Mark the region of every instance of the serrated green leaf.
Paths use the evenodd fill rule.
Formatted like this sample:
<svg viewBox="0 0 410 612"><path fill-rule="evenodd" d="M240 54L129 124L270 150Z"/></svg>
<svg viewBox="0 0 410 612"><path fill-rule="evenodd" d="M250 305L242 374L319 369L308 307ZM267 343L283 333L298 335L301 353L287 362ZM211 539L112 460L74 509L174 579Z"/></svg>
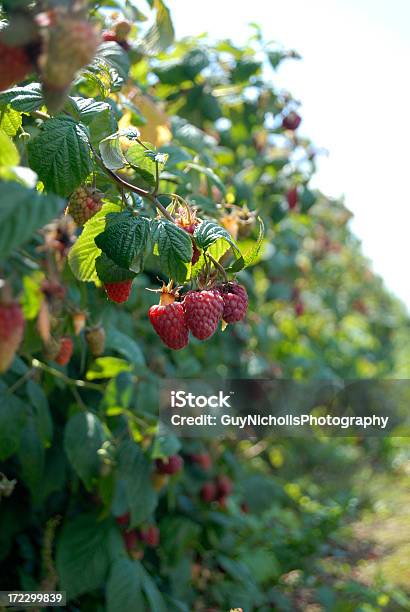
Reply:
<svg viewBox="0 0 410 612"><path fill-rule="evenodd" d="M0 391L0 461L4 460L17 451L20 445L21 437L22 432L26 424L28 416L26 405L21 399L14 395L8 393L4 385L1 382Z"/></svg>
<svg viewBox="0 0 410 612"><path fill-rule="evenodd" d="M166 50L172 43L175 35L169 9L166 6L162 0L154 0L153 4L157 12L156 15L156 20L152 27L148 30L143 39L141 45L146 52L151 54Z"/></svg>
<svg viewBox="0 0 410 612"><path fill-rule="evenodd" d="M186 167L206 176L210 181L214 185L224 194L227 192L225 186L221 180L214 172L211 168L204 167L194 163L189 163Z"/></svg>
<svg viewBox="0 0 410 612"><path fill-rule="evenodd" d="M85 79L89 84L97 88L101 97L105 99L108 97L114 87L117 72L104 60L100 58L98 59L95 58L92 64L81 71L81 78Z"/></svg>
<svg viewBox="0 0 410 612"><path fill-rule="evenodd" d="M151 575L147 572L145 568L140 564L140 573L142 581L142 588L148 602L149 608L152 612L167 612L168 609L163 597Z"/></svg>
<svg viewBox="0 0 410 612"><path fill-rule="evenodd" d="M0 259L8 256L12 250L29 240L35 231L43 226L56 216L63 208L64 202L53 194L43 195L34 190L27 188L20 184L12 182L2 182L0 186Z"/></svg>
<svg viewBox="0 0 410 612"><path fill-rule="evenodd" d="M107 379L114 378L122 372L128 372L132 370L132 366L129 362L119 358L111 356L101 357L96 359L86 373L86 380Z"/></svg>
<svg viewBox="0 0 410 612"><path fill-rule="evenodd" d="M92 168L89 143L85 127L68 117L51 118L44 122L41 133L28 143L28 155L30 165L44 184L46 189L54 192L62 196L67 196L86 179Z"/></svg>
<svg viewBox="0 0 410 612"><path fill-rule="evenodd" d="M125 357L131 363L139 368L145 368L145 360L143 351L135 340L128 335L123 333L117 329L111 327L108 331L106 341L106 347L116 351Z"/></svg>
<svg viewBox="0 0 410 612"><path fill-rule="evenodd" d="M18 151L14 143L4 131L0 128L0 167L10 167L18 165L20 159Z"/></svg>
<svg viewBox="0 0 410 612"><path fill-rule="evenodd" d="M107 591L106 598L107 612L123 612L127 610L144 610L145 608L141 587L141 582L142 576L140 563L125 557L116 560L111 567L109 578L107 584Z"/></svg>
<svg viewBox="0 0 410 612"><path fill-rule="evenodd" d="M21 435L20 448L18 455L21 467L21 478L34 497L43 479L44 467L44 462L45 458L44 447L38 433L34 419L30 417Z"/></svg>
<svg viewBox="0 0 410 612"><path fill-rule="evenodd" d="M109 169L113 170L117 170L124 167L127 163L126 159L122 152L120 144L120 137L118 132L107 137L100 142L99 147L100 153L105 166Z"/></svg>
<svg viewBox="0 0 410 612"><path fill-rule="evenodd" d="M101 59L108 63L110 67L114 69L123 80L127 80L130 67L130 61L127 53L115 42L105 42L100 45L95 56L97 61Z"/></svg>
<svg viewBox="0 0 410 612"><path fill-rule="evenodd" d="M41 83L32 83L23 87L16 87L0 93L0 106L10 104L11 107L18 111L28 113L39 109L44 103L42 92Z"/></svg>
<svg viewBox="0 0 410 612"><path fill-rule="evenodd" d="M104 232L95 237L95 241L98 247L113 261L121 267L126 268L133 266L134 271L140 271L150 231L150 223L147 218L139 216L137 217L128 211L120 214L121 218L111 225L106 228Z"/></svg>
<svg viewBox="0 0 410 612"><path fill-rule="evenodd" d="M117 503L122 507L124 501L123 496L125 491L127 506L131 514L130 521L130 527L132 528L138 525L149 517L155 508L157 503L157 494L153 487L151 480L151 466L149 461L142 451L141 447L131 441L125 441L120 446L117 459L118 465L117 472L119 476L119 480L117 484L116 494L113 501L114 507L114 515ZM122 499L117 499L119 495Z"/></svg>
<svg viewBox="0 0 410 612"><path fill-rule="evenodd" d="M103 140L108 135L113 133L117 128L117 123L114 117L111 105L109 103L91 98L71 97L69 100L72 106L73 112L77 120L83 122L89 129L92 143L96 144Z"/></svg>
<svg viewBox="0 0 410 612"><path fill-rule="evenodd" d="M256 261L258 257L263 243L264 235L264 224L262 219L258 216L259 226L259 233L257 241L252 249L247 253L243 256L242 260L238 259L227 271L235 273L238 272L242 269L251 265Z"/></svg>
<svg viewBox="0 0 410 612"><path fill-rule="evenodd" d="M156 182L156 161L158 164L158 172L161 173L166 163L168 156L157 152L153 150L153 146L149 143L136 143L129 148L125 155L127 161L142 177L150 186L155 186Z"/></svg>
<svg viewBox="0 0 410 612"><path fill-rule="evenodd" d="M133 279L135 277L135 273L119 266L114 262L103 252L95 261L95 267L98 278L104 283L120 282Z"/></svg>
<svg viewBox="0 0 410 612"><path fill-rule="evenodd" d="M4 131L8 136L15 136L21 127L22 123L22 118L21 113L9 107L7 107L0 110L0 129Z"/></svg>
<svg viewBox="0 0 410 612"><path fill-rule="evenodd" d="M106 438L103 426L99 419L95 415L90 412L80 412L71 417L66 426L64 432L64 448L67 456L72 466L87 488L91 488L94 481L99 476L100 466L100 459L97 453Z"/></svg>
<svg viewBox="0 0 410 612"><path fill-rule="evenodd" d="M98 277L95 266L96 259L101 255L101 251L95 243L95 237L104 231L106 224L106 218L109 213L116 213L120 212L120 206L113 203L105 203L100 211L86 223L80 236L69 252L68 261L71 269L74 275L78 280L83 281L94 282L98 280Z"/></svg>
<svg viewBox="0 0 410 612"><path fill-rule="evenodd" d="M178 140L180 144L200 153L206 148L214 147L217 143L214 137L207 134L181 117L173 117L171 122L172 126L172 130L176 140Z"/></svg>
<svg viewBox="0 0 410 612"><path fill-rule="evenodd" d="M208 247L219 239L222 238L231 244L233 241L231 234L224 228L220 226L216 223L212 221L205 220L196 227L194 234L194 238L197 245L200 249L207 249Z"/></svg>
<svg viewBox="0 0 410 612"><path fill-rule="evenodd" d="M157 230L158 232L158 250L161 269L171 278L177 282L183 282L188 278L191 267L192 251L192 239L188 233L174 224L166 220L162 220L158 222Z"/></svg>
<svg viewBox="0 0 410 612"><path fill-rule="evenodd" d="M32 380L29 380L26 385L26 392L32 408L33 417L38 434L41 441L44 446L48 446L52 440L53 432L53 422L51 416L47 397L42 387Z"/></svg>
<svg viewBox="0 0 410 612"><path fill-rule="evenodd" d="M61 588L67 590L69 600L89 591L93 591L103 585L107 578L110 565L113 558L119 557L123 548L119 533L110 520L101 521L95 514L82 514L66 521L58 540L56 562Z"/></svg>

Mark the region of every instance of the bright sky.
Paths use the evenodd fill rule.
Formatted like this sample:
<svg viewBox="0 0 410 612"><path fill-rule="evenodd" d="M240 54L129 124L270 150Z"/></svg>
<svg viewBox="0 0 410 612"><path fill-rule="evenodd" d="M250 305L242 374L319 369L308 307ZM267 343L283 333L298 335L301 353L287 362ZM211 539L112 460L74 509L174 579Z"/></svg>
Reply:
<svg viewBox="0 0 410 612"><path fill-rule="evenodd" d="M234 0L166 0L172 12L177 37L207 32L214 38L230 38L240 43L249 35L248 22L255 22L261 25L266 39L279 41L283 46L296 49L304 58L300 61L287 61L278 73L277 84L291 91L302 103L303 124L299 131L330 152L322 161L314 184L330 197L344 195L346 204L355 213L352 228L362 241L364 253L371 258L375 271L385 279L386 285L410 307L409 267L410 263L410 152L410 83L409 72L410 50L410 0L253 0L249 2Z"/></svg>

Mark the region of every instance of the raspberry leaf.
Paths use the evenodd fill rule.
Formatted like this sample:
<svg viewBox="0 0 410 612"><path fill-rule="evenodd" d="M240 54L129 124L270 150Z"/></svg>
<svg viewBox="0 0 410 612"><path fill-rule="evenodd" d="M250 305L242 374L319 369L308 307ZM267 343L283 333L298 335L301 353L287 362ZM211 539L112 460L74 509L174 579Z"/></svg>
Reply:
<svg viewBox="0 0 410 612"><path fill-rule="evenodd" d="M99 46L96 56L96 60L102 59L110 65L118 74L121 79L126 80L128 77L130 66L130 62L127 53L115 42L104 42Z"/></svg>
<svg viewBox="0 0 410 612"><path fill-rule="evenodd" d="M9 137L6 132L0 129L0 167L10 167L18 165L20 157L17 149L13 141Z"/></svg>
<svg viewBox="0 0 410 612"><path fill-rule="evenodd" d="M31 238L34 232L56 217L63 208L64 202L54 194L44 195L15 182L5 182L0 184L0 259L8 256L11 251Z"/></svg>
<svg viewBox="0 0 410 612"><path fill-rule="evenodd" d="M39 109L44 104L44 100L42 95L42 91L40 83L32 83L23 87L16 87L0 93L0 106L9 104L14 109L21 112L31 112Z"/></svg>
<svg viewBox="0 0 410 612"><path fill-rule="evenodd" d="M148 184L153 187L156 183L156 164L158 164L158 173L162 172L168 158L168 155L161 153L157 153L154 148L150 143L136 143L130 147L125 155L127 161Z"/></svg>
<svg viewBox="0 0 410 612"><path fill-rule="evenodd" d="M94 479L98 477L100 466L100 459L97 452L101 447L106 438L103 425L99 419L92 412L80 412L71 417L66 426L64 432L64 446L65 452L73 468L88 489L91 487Z"/></svg>
<svg viewBox="0 0 410 612"><path fill-rule="evenodd" d="M120 535L110 519L102 520L95 514L79 514L74 518L65 521L61 534L58 540L56 561L58 574L61 580L62 589L67 590L70 598L76 597L88 591L92 591L101 587L106 579L110 566L112 555L119 556L123 548Z"/></svg>
<svg viewBox="0 0 410 612"><path fill-rule="evenodd" d="M195 172L205 175L209 179L210 183L214 185L224 194L226 193L226 189L224 184L211 168L206 167L193 163L189 163L186 167Z"/></svg>
<svg viewBox="0 0 410 612"><path fill-rule="evenodd" d="M119 266L114 262L103 252L95 261L95 268L99 279L104 283L122 282L123 281L129 280L135 277L135 273Z"/></svg>
<svg viewBox="0 0 410 612"><path fill-rule="evenodd" d="M70 97L69 101L71 105L73 114L76 119L88 126L90 133L92 143L95 144L99 142L117 129L117 124L114 117L111 105L103 101L98 101L92 98Z"/></svg>
<svg viewBox="0 0 410 612"><path fill-rule="evenodd" d="M253 265L257 260L263 243L264 237L264 224L261 218L258 216L259 226L259 233L257 241L251 250L244 255L242 260L240 259L236 260L232 266L227 271L235 273L246 267Z"/></svg>
<svg viewBox="0 0 410 612"><path fill-rule="evenodd" d="M4 131L8 136L15 136L19 130L22 124L22 117L21 113L9 107L1 110L0 115L0 129Z"/></svg>
<svg viewBox="0 0 410 612"><path fill-rule="evenodd" d="M110 224L105 230L95 238L96 245L113 261L119 266L126 268L132 267L135 271L140 271L142 265L150 229L150 221L145 217L140 216L136 217L128 211L121 213L115 223Z"/></svg>
<svg viewBox="0 0 410 612"><path fill-rule="evenodd" d="M92 168L90 151L86 129L82 124L76 123L71 117L60 117L48 120L44 123L43 128L39 135L31 140L28 144L28 153L30 165L36 172L47 189L62 196L67 196L86 179Z"/></svg>
<svg viewBox="0 0 410 612"><path fill-rule="evenodd" d="M142 610L146 608L141 588L141 564L137 561L124 557L120 557L113 562L107 584L107 609L111 612L121 612L124 610Z"/></svg>
<svg viewBox="0 0 410 612"><path fill-rule="evenodd" d="M136 526L148 518L155 507L157 502L157 495L152 485L151 478L151 464L143 452L140 446L130 441L125 441L120 446L118 450L118 474L119 476L114 497L112 510L114 515L121 514L124 510L124 500L131 513L130 524L131 528Z"/></svg>
<svg viewBox="0 0 410 612"><path fill-rule="evenodd" d="M158 224L156 229L157 233L158 247L158 251L161 269L171 278L178 282L184 282L189 276L191 266L192 252L192 241L190 235L185 231L174 224L166 220L161 220Z"/></svg>
<svg viewBox="0 0 410 612"><path fill-rule="evenodd" d="M98 280L98 278L95 267L96 258L101 254L101 250L97 246L95 242L95 237L105 229L107 222L107 216L110 213L118 213L120 209L119 205L112 203L106 203L99 212L86 223L82 233L71 249L68 258L70 267L74 275L78 280L92 282Z"/></svg>
<svg viewBox="0 0 410 612"><path fill-rule="evenodd" d="M153 5L157 11L155 22L147 32L142 40L141 44L143 51L149 54L154 54L163 51L173 43L174 39L174 29L169 10L164 3L163 0L153 0L151 6Z"/></svg>
<svg viewBox="0 0 410 612"><path fill-rule="evenodd" d="M8 393L5 385L0 382L0 460L2 461L11 455L19 448L21 435L23 429L26 423L28 415L28 409L23 401L16 396Z"/></svg>

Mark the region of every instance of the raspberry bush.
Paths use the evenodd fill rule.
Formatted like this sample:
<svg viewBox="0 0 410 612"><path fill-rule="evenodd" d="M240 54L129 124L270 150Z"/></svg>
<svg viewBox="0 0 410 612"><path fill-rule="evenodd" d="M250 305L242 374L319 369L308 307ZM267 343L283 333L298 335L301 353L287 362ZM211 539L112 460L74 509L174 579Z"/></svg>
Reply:
<svg viewBox="0 0 410 612"><path fill-rule="evenodd" d="M184 440L158 434L158 394L162 378L368 378L394 375L406 361L408 316L371 270L348 226L350 214L342 202L330 200L310 186L317 155L314 145L300 134L302 115L298 101L274 86L276 67L297 55L264 42L258 29L243 50L226 41L174 40L171 15L163 1L38 2L0 2L0 398L0 590L67 590L69 610L152 611L230 610L238 606L247 611L326 609L376 609L381 597L390 597L397 609L405 609L407 594L384 585L349 580L329 571L325 559L337 559L343 546L341 530L357 511L357 491L338 477L362 462L371 469L393 453L388 441L265 438L261 441Z"/></svg>

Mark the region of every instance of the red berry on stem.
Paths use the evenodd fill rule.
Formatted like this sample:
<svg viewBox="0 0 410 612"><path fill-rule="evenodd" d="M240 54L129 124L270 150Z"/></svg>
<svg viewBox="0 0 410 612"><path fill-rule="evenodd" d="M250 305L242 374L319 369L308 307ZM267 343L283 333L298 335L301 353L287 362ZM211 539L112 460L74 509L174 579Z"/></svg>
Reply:
<svg viewBox="0 0 410 612"><path fill-rule="evenodd" d="M124 527L128 526L130 518L130 513L128 512L115 518L116 523L120 526L123 527Z"/></svg>
<svg viewBox="0 0 410 612"><path fill-rule="evenodd" d="M158 546L160 541L160 533L159 529L155 525L151 525L146 529L140 531L140 538L146 545L154 548Z"/></svg>
<svg viewBox="0 0 410 612"><path fill-rule="evenodd" d="M217 476L216 484L218 500L222 501L221 500L231 494L233 489L233 485L231 480L227 475Z"/></svg>
<svg viewBox="0 0 410 612"><path fill-rule="evenodd" d="M137 547L138 541L138 536L136 530L131 530L133 531L124 531L122 534L123 539L127 550L129 551L133 550Z"/></svg>
<svg viewBox="0 0 410 612"><path fill-rule="evenodd" d="M165 345L174 350L179 350L183 348L188 344L189 336L189 331L186 322L185 312L182 304L175 301L176 293L171 290L171 288L164 285L161 291L160 302L159 304L151 306L148 312L149 319L154 329Z"/></svg>
<svg viewBox="0 0 410 612"><path fill-rule="evenodd" d="M206 482L202 487L200 491L200 495L202 500L206 503L210 503L216 499L217 497L217 490L216 485L212 482Z"/></svg>
<svg viewBox="0 0 410 612"><path fill-rule="evenodd" d="M248 306L248 297L245 287L236 283L230 282L223 285L219 289L223 299L224 306L222 319L227 323L234 323L242 320L245 316Z"/></svg>
<svg viewBox="0 0 410 612"><path fill-rule="evenodd" d="M183 467L184 463L183 458L179 455L174 455L164 459L156 459L156 471L161 474L165 474L172 475L180 471Z"/></svg>
<svg viewBox="0 0 410 612"><path fill-rule="evenodd" d="M62 337L60 340L59 352L55 358L56 363L62 366L64 366L68 364L72 356L74 346L71 337Z"/></svg>
<svg viewBox="0 0 410 612"><path fill-rule="evenodd" d="M224 307L224 301L219 291L215 290L204 290L200 291L191 291L186 294L183 303L188 327L194 336L200 340L204 340L212 336L215 332L219 322L222 318Z"/></svg>
<svg viewBox="0 0 410 612"><path fill-rule="evenodd" d="M131 291L132 284L132 280L127 280L125 281L104 283L104 288L109 299L117 303L123 303L127 301L130 295Z"/></svg>
<svg viewBox="0 0 410 612"><path fill-rule="evenodd" d="M282 122L282 126L284 129L293 131L297 129L299 126L301 122L301 117L294 111L292 111L284 117Z"/></svg>
<svg viewBox="0 0 410 612"><path fill-rule="evenodd" d="M289 209L293 210L294 209L296 208L298 201L298 191L296 186L294 186L287 192L286 197L288 203Z"/></svg>
<svg viewBox="0 0 410 612"><path fill-rule="evenodd" d="M24 333L24 329L25 323L20 305L13 301L9 302L0 303L0 372L4 372L9 368L22 341Z"/></svg>
<svg viewBox="0 0 410 612"><path fill-rule="evenodd" d="M199 454L194 454L190 457L192 462L197 464L204 470L208 470L211 468L212 464L212 460L209 454L207 453L197 453Z"/></svg>

